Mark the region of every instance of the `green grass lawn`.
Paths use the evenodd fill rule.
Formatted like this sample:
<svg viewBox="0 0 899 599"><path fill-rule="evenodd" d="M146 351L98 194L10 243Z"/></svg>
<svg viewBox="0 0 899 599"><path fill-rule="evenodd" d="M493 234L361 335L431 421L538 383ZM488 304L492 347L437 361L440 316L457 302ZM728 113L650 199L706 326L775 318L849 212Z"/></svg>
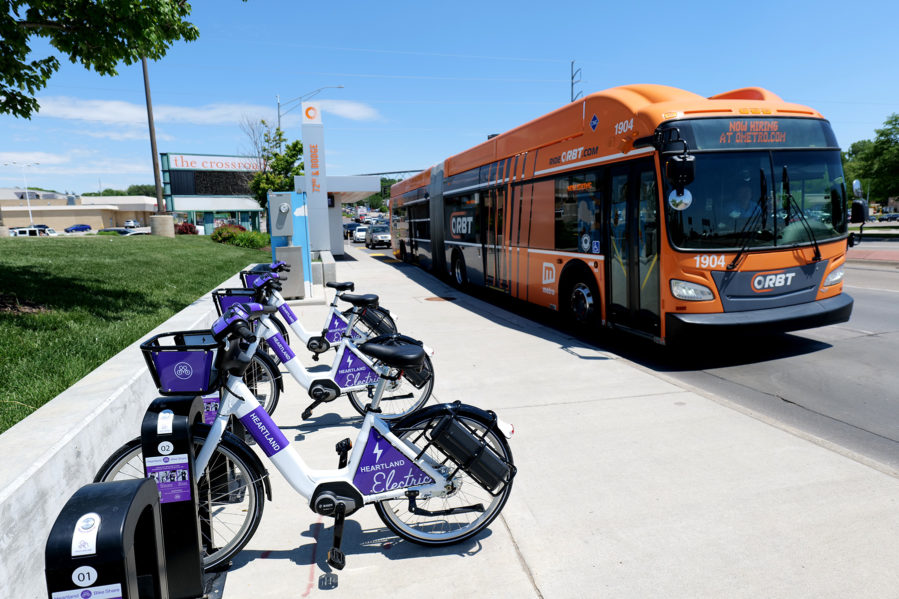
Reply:
<svg viewBox="0 0 899 599"><path fill-rule="evenodd" d="M215 243L203 236L178 236L174 239L154 236L84 236L48 238L0 238L0 433L15 424L139 338L249 264L270 261L270 251L251 250Z"/></svg>

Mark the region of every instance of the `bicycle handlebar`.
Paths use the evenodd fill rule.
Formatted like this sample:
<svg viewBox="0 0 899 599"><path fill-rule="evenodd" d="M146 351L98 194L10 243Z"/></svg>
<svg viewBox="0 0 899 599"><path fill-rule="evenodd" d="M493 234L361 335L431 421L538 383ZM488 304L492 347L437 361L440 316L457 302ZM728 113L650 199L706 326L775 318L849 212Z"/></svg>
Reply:
<svg viewBox="0 0 899 599"><path fill-rule="evenodd" d="M272 272L280 272L284 271L289 272L291 269L289 265L282 261L278 261L270 264L269 267Z"/></svg>

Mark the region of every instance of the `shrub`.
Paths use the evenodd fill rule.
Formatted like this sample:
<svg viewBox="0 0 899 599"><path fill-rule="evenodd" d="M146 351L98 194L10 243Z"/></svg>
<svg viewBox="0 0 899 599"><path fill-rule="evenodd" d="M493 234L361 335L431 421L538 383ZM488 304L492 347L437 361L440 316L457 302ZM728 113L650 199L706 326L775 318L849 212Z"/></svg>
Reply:
<svg viewBox="0 0 899 599"><path fill-rule="evenodd" d="M198 234L197 228L194 224L187 222L183 222L175 227L175 234L190 234L194 235Z"/></svg>
<svg viewBox="0 0 899 599"><path fill-rule="evenodd" d="M270 244L270 235L256 231L243 231L235 234L226 242L235 246L250 249L259 249Z"/></svg>
<svg viewBox="0 0 899 599"><path fill-rule="evenodd" d="M211 236L212 240L219 243L228 243L233 236L238 233L245 232L245 228L239 225L222 225L214 230Z"/></svg>

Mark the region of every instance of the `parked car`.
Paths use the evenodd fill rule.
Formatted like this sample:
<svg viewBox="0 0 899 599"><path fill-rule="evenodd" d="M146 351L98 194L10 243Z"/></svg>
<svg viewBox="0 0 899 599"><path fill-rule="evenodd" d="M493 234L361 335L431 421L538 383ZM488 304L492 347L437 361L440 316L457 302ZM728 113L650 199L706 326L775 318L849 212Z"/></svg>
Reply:
<svg viewBox="0 0 899 599"><path fill-rule="evenodd" d="M365 242L365 235L369 227L365 225L360 225L354 230L352 240L354 242Z"/></svg>
<svg viewBox="0 0 899 599"><path fill-rule="evenodd" d="M89 231L92 229L90 225L84 224L75 224L64 229L65 233L80 232Z"/></svg>
<svg viewBox="0 0 899 599"><path fill-rule="evenodd" d="M132 229L127 229L123 227L112 227L98 230L98 234L117 234L122 236L143 235L148 234L144 231L136 231Z"/></svg>
<svg viewBox="0 0 899 599"><path fill-rule="evenodd" d="M136 228L140 226L140 224L135 220L126 220L124 224L125 229L126 228Z"/></svg>
<svg viewBox="0 0 899 599"><path fill-rule="evenodd" d="M374 225L368 228L365 238L365 246L370 249L382 245L389 248L391 244L391 238L389 228L385 225Z"/></svg>
<svg viewBox="0 0 899 599"><path fill-rule="evenodd" d="M10 236L19 237L17 236L26 237L37 237L58 236L58 233L53 229L44 225L43 226L25 227L14 228L10 229Z"/></svg>
<svg viewBox="0 0 899 599"><path fill-rule="evenodd" d="M353 233L357 227L358 228L359 224L354 222L350 222L343 225L344 233L344 239L352 239Z"/></svg>

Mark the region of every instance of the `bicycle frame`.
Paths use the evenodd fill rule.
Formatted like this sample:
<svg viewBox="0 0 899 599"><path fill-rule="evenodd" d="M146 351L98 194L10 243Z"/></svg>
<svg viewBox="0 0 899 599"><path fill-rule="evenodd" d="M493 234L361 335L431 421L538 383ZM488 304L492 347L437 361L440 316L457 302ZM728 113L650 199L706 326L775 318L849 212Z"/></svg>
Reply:
<svg viewBox="0 0 899 599"><path fill-rule="evenodd" d="M271 289L269 293L268 305L278 308L279 312L293 332L294 332L304 345L308 344L309 340L316 335L306 330L290 307L277 290ZM331 302L329 311L326 321L326 325L322 332L322 337L331 344L340 342L349 326L348 321L337 308L338 293ZM352 327L353 340L365 340L365 335Z"/></svg>
<svg viewBox="0 0 899 599"><path fill-rule="evenodd" d="M337 347L337 353L328 373L310 373L301 363L297 356L270 321L267 315L256 320L258 332L266 341L297 382L308 391L315 381L321 381L323 377L334 382L340 389L341 395L348 392L366 390L370 386L382 381L371 359L358 350L345 331L352 330L351 326L346 327ZM354 325L356 318L355 312L351 317L347 325Z"/></svg>
<svg viewBox="0 0 899 599"><path fill-rule="evenodd" d="M219 411L196 461L195 471L197 478L206 469L212 454L221 439L231 415L235 414L263 451L294 489L308 501L319 486L325 483L341 482L350 484L360 492L365 504L405 497L408 490L416 490L424 498L442 493L446 489L447 478L392 432L388 424L372 411L367 412L345 467L331 470L315 470L308 466L239 377L230 375L225 386ZM380 378L372 403L376 408L387 382L385 378ZM379 374L386 375L390 369L381 366Z"/></svg>

